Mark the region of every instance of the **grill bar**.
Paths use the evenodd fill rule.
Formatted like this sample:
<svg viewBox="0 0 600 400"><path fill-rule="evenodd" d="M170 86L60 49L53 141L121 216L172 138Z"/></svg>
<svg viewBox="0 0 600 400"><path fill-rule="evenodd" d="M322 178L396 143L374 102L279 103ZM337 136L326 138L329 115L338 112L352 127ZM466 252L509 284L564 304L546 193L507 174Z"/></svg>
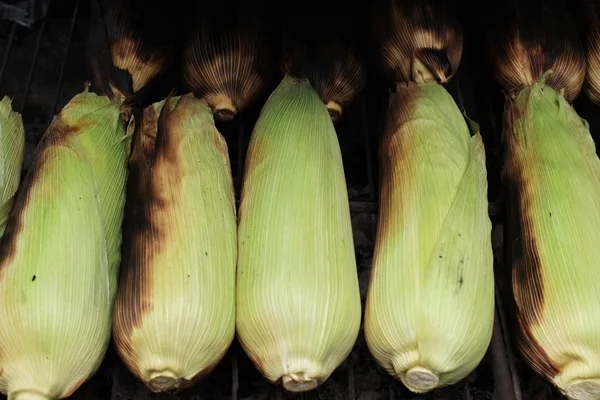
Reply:
<svg viewBox="0 0 600 400"><path fill-rule="evenodd" d="M232 379L232 391L231 400L238 400L239 380L238 359L237 355L234 354L232 357L232 373L231 371Z"/></svg>
<svg viewBox="0 0 600 400"><path fill-rule="evenodd" d="M74 29L77 21L80 4L80 0L76 0L69 30L66 46L64 50L64 56L61 65L58 81L55 92L55 97L54 102L52 108L52 115L55 115L57 112L58 103L62 87L64 77L64 73L69 57Z"/></svg>
<svg viewBox="0 0 600 400"><path fill-rule="evenodd" d="M364 140L365 144L365 154L368 176L368 185L369 201L374 202L376 197L375 188L374 163L373 165L371 142L370 137L369 122L367 110L366 98L363 96L361 100L361 115L363 135Z"/></svg>
<svg viewBox="0 0 600 400"><path fill-rule="evenodd" d="M37 63L40 47L44 34L46 27L47 21L48 20L44 19L39 30L35 47L32 60L29 71L23 95L22 102L20 109L20 113L22 113L27 103L28 98L33 77L36 69Z"/></svg>
<svg viewBox="0 0 600 400"><path fill-rule="evenodd" d="M16 22L13 22L11 28L8 40L3 57L2 64L0 68L0 85L1 85L5 70L9 57L12 46L16 32L17 24Z"/></svg>

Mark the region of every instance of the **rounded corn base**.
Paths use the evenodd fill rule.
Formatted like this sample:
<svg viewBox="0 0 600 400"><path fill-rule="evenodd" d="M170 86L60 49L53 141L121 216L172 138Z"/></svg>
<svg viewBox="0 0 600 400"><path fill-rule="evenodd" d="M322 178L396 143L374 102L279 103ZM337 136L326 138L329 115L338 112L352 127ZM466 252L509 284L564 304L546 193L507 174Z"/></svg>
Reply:
<svg viewBox="0 0 600 400"><path fill-rule="evenodd" d="M150 380L148 381L147 385L153 392L157 393L174 392L180 388L182 379L177 377L170 371L162 371L151 374Z"/></svg>
<svg viewBox="0 0 600 400"><path fill-rule="evenodd" d="M44 395L40 393L31 391L21 391L13 393L9 393L8 398L8 400L51 400L51 397L49 396Z"/></svg>
<svg viewBox="0 0 600 400"><path fill-rule="evenodd" d="M296 374L291 374L285 375L281 378L282 382L282 386L288 391L293 392L302 392L309 391L315 389L318 385L318 381L309 377L304 373L298 373Z"/></svg>
<svg viewBox="0 0 600 400"><path fill-rule="evenodd" d="M595 381L584 381L586 380L571 384L567 387L565 391L565 395L571 400L600 400L600 383Z"/></svg>
<svg viewBox="0 0 600 400"><path fill-rule="evenodd" d="M413 392L418 393L423 393L431 390L435 388L439 385L439 377L427 368L417 366L410 369L406 372L401 380L406 387Z"/></svg>

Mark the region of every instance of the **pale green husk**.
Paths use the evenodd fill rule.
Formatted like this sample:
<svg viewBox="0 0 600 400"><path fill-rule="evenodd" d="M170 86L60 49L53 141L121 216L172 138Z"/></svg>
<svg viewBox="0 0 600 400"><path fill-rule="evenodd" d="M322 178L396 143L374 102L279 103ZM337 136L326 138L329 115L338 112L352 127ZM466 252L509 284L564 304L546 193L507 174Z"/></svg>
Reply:
<svg viewBox="0 0 600 400"><path fill-rule="evenodd" d="M504 137L507 146L504 179L520 196L512 206L519 211L521 228L530 237L521 239L525 245L526 257L536 256L537 262L531 264L540 274L533 274L531 269L523 274L518 273L526 268L524 260L515 259L513 284L522 332L529 331L530 337L521 342L524 356L536 371L555 383L569 398L579 400L600 400L600 321L597 317L600 303L600 163L588 125L558 91L544 84L545 75L539 82L523 90L513 99L507 100ZM539 310L532 299L539 296L543 298ZM549 374L547 364L554 364L557 374Z"/></svg>
<svg viewBox="0 0 600 400"><path fill-rule="evenodd" d="M67 397L97 370L106 350L110 336L112 305L111 286L116 283L116 271L110 267L119 251L114 244L121 231L114 221L119 220L124 200L126 168L122 160L128 156L129 138L125 135L118 104L85 91L73 99L55 119L38 146L33 162L15 200L14 207L0 245L0 321L0 391L8 394L9 399L54 399ZM113 202L112 195L121 198L120 205Z"/></svg>
<svg viewBox="0 0 600 400"><path fill-rule="evenodd" d="M10 98L4 97L0 103L0 237L2 236L5 228L8 217L12 208L13 200L19 184L24 155L25 143L25 133L23 123L20 114L12 110L12 103Z"/></svg>
<svg viewBox="0 0 600 400"><path fill-rule="evenodd" d="M434 83L398 85L396 94L392 97L381 147L382 177L378 230L365 314L365 335L370 350L380 364L391 374L397 377L413 392L426 392L438 387L454 383L469 374L481 361L490 342L494 317L494 292L491 223L488 215L487 186L484 147L476 124L472 123L473 135L453 99L442 86Z"/></svg>
<svg viewBox="0 0 600 400"><path fill-rule="evenodd" d="M131 227L133 233L124 252L123 274L115 307L114 332L116 348L128 368L154 392L170 391L190 386L213 369L224 356L233 340L235 332L235 291L237 248L235 196L226 141L215 126L212 111L205 101L190 94L169 99L169 112L163 109L165 101L153 104L143 116L162 114L163 125L149 127L141 132L131 159L132 167L137 171L131 201L143 210L147 222ZM147 146L148 154L141 149Z"/></svg>
<svg viewBox="0 0 600 400"><path fill-rule="evenodd" d="M324 104L306 80L298 80L286 75L264 107L254 129L247 158L239 218L238 247L237 331L243 347L262 374L272 382L282 383L286 389L293 391L309 390L326 380L349 354L358 335L361 310L348 197L341 154L335 130Z"/></svg>
<svg viewBox="0 0 600 400"><path fill-rule="evenodd" d="M120 111L120 103L116 101L111 101L106 97L97 95L93 93L84 92L75 96L63 109L60 114L60 118L68 125L81 127L78 135L79 141L87 156L94 174L104 217L109 264L111 303L115 300L121 257L122 232L121 232L125 202L128 167L134 123L133 119L126 130Z"/></svg>

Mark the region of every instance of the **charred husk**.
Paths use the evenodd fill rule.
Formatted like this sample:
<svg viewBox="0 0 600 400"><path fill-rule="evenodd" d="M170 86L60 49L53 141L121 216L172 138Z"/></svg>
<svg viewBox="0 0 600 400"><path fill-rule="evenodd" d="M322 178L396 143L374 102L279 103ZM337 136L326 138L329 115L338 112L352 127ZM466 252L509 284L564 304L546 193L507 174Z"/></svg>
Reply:
<svg viewBox="0 0 600 400"><path fill-rule="evenodd" d="M418 83L429 82L447 83L456 73L461 59L463 46L462 31L453 9L449 3L443 0L410 0L406 1L394 0L379 0L374 8L373 23L373 33L376 45L381 56L380 63L383 70L392 78L395 83L413 81Z"/></svg>
<svg viewBox="0 0 600 400"><path fill-rule="evenodd" d="M269 87L273 74L272 60L261 13L241 6L232 6L228 3L222 7L216 6L206 10L203 6L197 10L193 29L188 32L183 61L183 73L186 86L198 97L205 99L212 109L216 119L226 121L233 119L235 115L247 108L260 95Z"/></svg>
<svg viewBox="0 0 600 400"><path fill-rule="evenodd" d="M564 96L569 101L573 101L580 93L585 77L586 68L583 47L573 23L562 0L502 0L493 11L494 18L488 39L492 66L495 70L494 76L499 84L508 92L516 92L537 82L547 70L553 71L546 81L547 85L558 91L564 90Z"/></svg>
<svg viewBox="0 0 600 400"><path fill-rule="evenodd" d="M360 52L356 45L355 31L351 28L353 19L347 16L338 16L338 18L327 18L326 22L327 26L322 29L316 29L308 33L295 22L286 23L283 32L282 58L280 64L281 72L300 79L308 79L311 84L326 106L334 123L340 120L346 107L350 105L365 86L366 82L366 69ZM321 26L325 22L310 20L310 26ZM306 23L309 17L301 22Z"/></svg>
<svg viewBox="0 0 600 400"><path fill-rule="evenodd" d="M585 49L587 66L586 79L584 90L587 96L595 103L600 105L600 3L593 0L584 1L584 8L586 21Z"/></svg>
<svg viewBox="0 0 600 400"><path fill-rule="evenodd" d="M88 58L93 74L94 89L98 92L112 96L115 89L128 98L148 87L170 67L174 58L175 49L179 36L180 6L166 7L162 3L139 0L93 0L91 4L92 10L92 24L88 41Z"/></svg>

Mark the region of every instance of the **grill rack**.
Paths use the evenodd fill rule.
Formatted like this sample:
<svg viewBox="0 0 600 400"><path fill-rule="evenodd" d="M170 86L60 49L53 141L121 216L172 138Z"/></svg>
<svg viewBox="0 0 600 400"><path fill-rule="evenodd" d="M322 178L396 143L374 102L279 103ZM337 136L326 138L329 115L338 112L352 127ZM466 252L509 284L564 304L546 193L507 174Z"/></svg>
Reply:
<svg viewBox="0 0 600 400"><path fill-rule="evenodd" d="M119 360L111 346L99 371L70 398L75 399L97 400L186 399L277 400L281 399L406 400L427 399L464 400L495 399L500 400L563 399L552 386L524 367L513 352L514 345L511 337L508 302L502 278L497 277L496 310L493 338L487 355L475 372L458 384L423 395L412 394L378 367L366 348L362 333L349 359L317 391L301 394L291 394L266 382L254 369L236 341L225 359L203 383L177 396L152 394L131 376ZM80 0L66 0L52 3L47 17L31 28L9 21L0 21L0 95L13 97L13 108L22 113L27 135L25 170L29 165L34 148L53 117L75 94L81 91L85 80L84 42L87 31L87 5ZM376 222L377 205L377 123L370 112L368 95L363 95L351 108L338 129L348 183L352 218L363 300L366 292L365 277L369 274ZM500 129L501 96L496 88L497 98L487 95L482 103L476 101L476 84L472 81L473 70L465 53L458 75L448 89L461 108L469 110L472 118L481 123L486 148L497 148ZM222 129L230 147L230 155L237 191L243 172L243 161L253 122L247 117ZM492 202L490 208L494 238L502 238L502 219L499 207ZM595 111L581 95L575 107L589 121ZM501 239L495 246L495 267L500 275L504 274ZM358 166L365 174L362 179L352 179L352 170ZM492 188L494 170L492 166L488 171ZM47 86L54 88L52 93L42 93Z"/></svg>

